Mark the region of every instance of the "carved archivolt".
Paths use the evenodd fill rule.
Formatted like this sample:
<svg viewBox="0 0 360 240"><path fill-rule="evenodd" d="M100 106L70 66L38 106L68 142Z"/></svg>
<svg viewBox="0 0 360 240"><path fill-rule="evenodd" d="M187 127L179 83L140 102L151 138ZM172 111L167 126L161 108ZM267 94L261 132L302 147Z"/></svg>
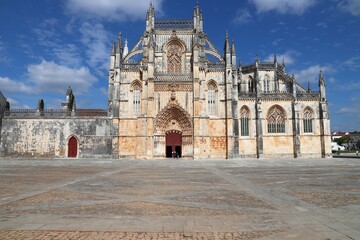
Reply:
<svg viewBox="0 0 360 240"><path fill-rule="evenodd" d="M180 107L176 101L170 101L158 114L155 120L155 133L160 135L164 135L166 131L172 130L176 130L180 131L184 135L192 135L192 125L190 116L181 106Z"/></svg>

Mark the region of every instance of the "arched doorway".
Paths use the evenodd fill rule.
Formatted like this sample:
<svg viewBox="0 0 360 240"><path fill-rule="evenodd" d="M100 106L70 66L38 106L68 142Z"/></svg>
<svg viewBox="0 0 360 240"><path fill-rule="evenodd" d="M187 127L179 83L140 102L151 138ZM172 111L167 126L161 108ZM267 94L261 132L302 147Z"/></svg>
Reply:
<svg viewBox="0 0 360 240"><path fill-rule="evenodd" d="M68 144L68 156L69 158L73 158L77 157L78 146L78 142L76 138L73 136L69 139Z"/></svg>
<svg viewBox="0 0 360 240"><path fill-rule="evenodd" d="M180 158L182 154L182 135L180 131L175 130L171 130L166 132L166 156L167 158L176 157Z"/></svg>
<svg viewBox="0 0 360 240"><path fill-rule="evenodd" d="M189 113L180 106L175 100L171 100L157 115L155 120L154 143L154 155L161 157L173 157L172 152L176 151L182 158L188 158L193 157L193 136L192 121Z"/></svg>

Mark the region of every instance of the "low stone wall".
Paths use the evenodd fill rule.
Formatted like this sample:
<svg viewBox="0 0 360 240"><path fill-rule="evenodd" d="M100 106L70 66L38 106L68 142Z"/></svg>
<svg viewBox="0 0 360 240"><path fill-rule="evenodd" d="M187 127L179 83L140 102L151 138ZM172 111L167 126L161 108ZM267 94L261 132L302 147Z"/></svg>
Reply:
<svg viewBox="0 0 360 240"><path fill-rule="evenodd" d="M68 142L71 137L75 137L77 141L76 153L76 157L80 158L87 157L112 157L112 150L113 146L111 133L112 123L111 119L106 117L90 118L74 118L70 117L64 118L16 118L4 117L1 132L2 137L0 145L0 157L14 157L18 158L25 157L59 157L63 158L68 156Z"/></svg>

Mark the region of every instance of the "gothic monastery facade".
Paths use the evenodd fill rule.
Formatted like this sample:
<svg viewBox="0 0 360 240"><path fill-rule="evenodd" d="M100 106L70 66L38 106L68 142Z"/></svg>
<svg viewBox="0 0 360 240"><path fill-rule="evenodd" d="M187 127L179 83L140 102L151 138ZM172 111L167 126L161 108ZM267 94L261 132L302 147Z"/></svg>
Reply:
<svg viewBox="0 0 360 240"><path fill-rule="evenodd" d="M278 62L275 55L273 62L261 62L257 57L253 63L239 66L234 43L230 43L226 33L224 50L222 53L217 50L203 30L203 17L198 5L194 8L193 19L185 20L165 20L156 18L154 7L150 5L146 18L146 28L144 33L130 50L126 41L124 45L121 35L111 48L108 87L108 110L76 109L74 94L70 88L67 93L67 98L61 110L45 110L41 99L37 110L30 111L11 109L7 104L3 104L0 152L0 156L71 157L103 157L139 159L170 158L176 153L179 157L189 159L280 158L298 158L331 157L330 124L324 77L321 71L319 75L319 91L315 92L300 85L293 75L289 75L285 70L285 64Z"/></svg>

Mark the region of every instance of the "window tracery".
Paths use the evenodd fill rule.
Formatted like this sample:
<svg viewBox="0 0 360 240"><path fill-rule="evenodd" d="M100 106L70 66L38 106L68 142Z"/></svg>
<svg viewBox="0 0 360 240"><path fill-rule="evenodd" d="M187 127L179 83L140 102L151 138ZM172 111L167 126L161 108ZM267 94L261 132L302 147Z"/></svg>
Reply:
<svg viewBox="0 0 360 240"><path fill-rule="evenodd" d="M216 86L215 88L214 84L209 84L208 87L208 114L211 115L215 115L216 113Z"/></svg>
<svg viewBox="0 0 360 240"><path fill-rule="evenodd" d="M133 111L135 115L140 115L140 94L141 90L139 85L135 84L137 85L134 85L133 90Z"/></svg>
<svg viewBox="0 0 360 240"><path fill-rule="evenodd" d="M249 136L249 111L246 107L242 107L241 111L240 112L240 118L241 132L241 136Z"/></svg>
<svg viewBox="0 0 360 240"><path fill-rule="evenodd" d="M177 73L182 71L182 48L180 44L178 42L174 41L170 43L167 49L167 71L170 73Z"/></svg>
<svg viewBox="0 0 360 240"><path fill-rule="evenodd" d="M285 133L285 114L283 110L278 106L275 106L270 109L270 110L267 117L268 125L268 133Z"/></svg>
<svg viewBox="0 0 360 240"><path fill-rule="evenodd" d="M303 123L304 125L304 133L312 133L313 131L312 121L313 117L313 113L311 109L307 108L304 111Z"/></svg>

